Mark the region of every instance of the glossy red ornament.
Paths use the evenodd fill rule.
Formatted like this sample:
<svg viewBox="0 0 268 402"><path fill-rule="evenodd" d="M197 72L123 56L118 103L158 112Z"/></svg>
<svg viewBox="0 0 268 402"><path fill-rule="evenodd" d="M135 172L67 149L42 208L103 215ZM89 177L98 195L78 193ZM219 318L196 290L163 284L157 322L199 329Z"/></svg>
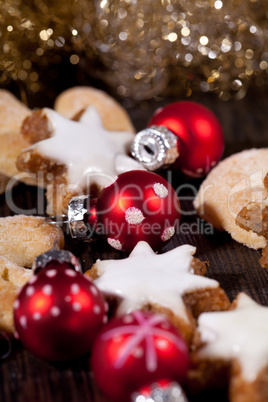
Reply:
<svg viewBox="0 0 268 402"><path fill-rule="evenodd" d="M14 319L17 336L28 350L40 358L50 361L62 361L76 358L90 351L93 342L98 332L107 320L106 311L106 304L100 292L92 282L80 273L75 270L73 265L68 262L62 262L51 260L47 265L39 270L38 274L33 276L21 290L14 304Z"/></svg>
<svg viewBox="0 0 268 402"><path fill-rule="evenodd" d="M125 315L120 318L114 318L104 327L97 337L92 350L91 365L95 380L99 388L105 396L109 398L114 402L129 401L132 393L138 389L146 385L165 378L166 380L183 382L185 378L189 362L187 346L176 330L163 315L135 311L131 314Z"/></svg>
<svg viewBox="0 0 268 402"><path fill-rule="evenodd" d="M179 156L175 162L169 167L172 169L179 169L185 174L191 177L201 177L205 175L215 166L222 156L224 149L224 138L222 128L217 118L209 109L202 105L195 102L186 101L172 103L156 111L149 122L148 127L155 125L158 126L164 126L170 130L177 136L178 140L177 144Z"/></svg>
<svg viewBox="0 0 268 402"><path fill-rule="evenodd" d="M156 251L163 247L168 240L174 235L180 219L180 205L176 192L168 182L157 174L141 170L121 173L113 184L103 189L99 197L97 206L99 223L101 230L103 230L109 244L116 249L121 250L131 251L139 241L144 240Z"/></svg>

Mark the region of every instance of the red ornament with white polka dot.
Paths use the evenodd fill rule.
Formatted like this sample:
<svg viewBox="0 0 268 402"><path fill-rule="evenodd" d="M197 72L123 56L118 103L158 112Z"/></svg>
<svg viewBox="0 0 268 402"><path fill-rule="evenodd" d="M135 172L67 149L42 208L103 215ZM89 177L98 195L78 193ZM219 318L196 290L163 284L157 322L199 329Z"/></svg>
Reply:
<svg viewBox="0 0 268 402"><path fill-rule="evenodd" d="M172 103L156 111L149 122L148 127L137 134L131 147L131 152L133 156L149 170L155 170L163 166L168 166L172 169L181 171L189 177L201 177L205 175L215 166L222 156L224 148L224 137L222 128L216 116L207 108L199 103L186 101Z"/></svg>
<svg viewBox="0 0 268 402"><path fill-rule="evenodd" d="M180 219L180 205L179 200L175 191L172 187L165 179L154 173L141 170L121 173L115 182L103 189L99 197L97 205L99 223L100 223L109 244L116 249L120 250L131 251L139 241L146 241L156 251L163 247L168 240L174 235Z"/></svg>
<svg viewBox="0 0 268 402"><path fill-rule="evenodd" d="M107 306L101 294L94 284L80 273L76 271L74 266L70 262L68 257L66 263L50 256L45 266L39 268L38 274L33 276L21 290L14 304L14 318L16 335L30 352L43 359L50 361L62 361L76 358L90 351L93 342L98 332L107 320Z"/></svg>
<svg viewBox="0 0 268 402"><path fill-rule="evenodd" d="M91 363L93 374L98 387L103 394L114 402L130 401L131 394L138 389L144 386L164 378L170 381L184 382L189 362L187 346L176 330L163 315L136 311L120 318L114 318L105 326L96 339L92 350Z"/></svg>

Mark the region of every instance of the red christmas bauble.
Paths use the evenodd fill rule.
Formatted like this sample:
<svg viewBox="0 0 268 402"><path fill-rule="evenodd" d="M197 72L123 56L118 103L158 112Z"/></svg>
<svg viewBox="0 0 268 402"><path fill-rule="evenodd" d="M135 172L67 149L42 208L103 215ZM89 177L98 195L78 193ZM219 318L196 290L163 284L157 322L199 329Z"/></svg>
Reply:
<svg viewBox="0 0 268 402"><path fill-rule="evenodd" d="M93 342L98 332L107 320L106 311L106 304L101 294L95 285L91 281L75 270L71 263L51 261L34 276L29 281L21 290L14 304L14 319L17 336L28 350L40 358L50 361L62 361L76 358L90 351Z"/></svg>
<svg viewBox="0 0 268 402"><path fill-rule="evenodd" d="M121 250L131 251L139 241L146 241L156 251L160 249L174 235L180 219L180 205L176 192L172 187L165 179L154 173L138 170L120 174L115 182L103 189L98 200L98 210L99 222L109 244L116 249Z"/></svg>
<svg viewBox="0 0 268 402"><path fill-rule="evenodd" d="M175 102L157 110L149 121L148 126L156 125L160 126L164 126L173 132L178 138L178 148L179 156L170 168L179 169L188 176L193 177L201 177L205 175L215 166L222 156L224 149L224 139L222 127L214 114L207 108L195 102L185 101L180 102Z"/></svg>
<svg viewBox="0 0 268 402"><path fill-rule="evenodd" d="M105 326L96 339L92 350L91 365L95 380L99 388L105 396L109 398L114 402L129 401L132 393L138 389L146 385L165 378L166 380L183 382L185 378L189 362L187 346L176 330L163 315L135 311L120 318L114 318Z"/></svg>

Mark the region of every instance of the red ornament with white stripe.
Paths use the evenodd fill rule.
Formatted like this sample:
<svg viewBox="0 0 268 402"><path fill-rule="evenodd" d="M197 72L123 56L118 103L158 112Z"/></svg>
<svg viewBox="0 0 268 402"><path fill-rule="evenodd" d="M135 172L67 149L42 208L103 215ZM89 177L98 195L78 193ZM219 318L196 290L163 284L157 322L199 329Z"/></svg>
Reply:
<svg viewBox="0 0 268 402"><path fill-rule="evenodd" d="M176 193L172 186L162 177L154 173L141 170L121 173L113 184L103 189L99 197L97 205L99 224L105 235L109 244L116 249L120 250L131 251L139 241L146 241L156 251L163 247L174 235L179 224L180 216L180 204Z"/></svg>
<svg viewBox="0 0 268 402"><path fill-rule="evenodd" d="M157 110L150 120L147 127L136 135L131 147L131 152L134 158L140 162L147 169L153 171L162 167L169 167L174 170L182 171L186 175L190 177L203 177L217 164L223 154L224 146L224 137L222 128L220 122L211 110L199 103L187 101L181 101L169 104Z"/></svg>
<svg viewBox="0 0 268 402"><path fill-rule="evenodd" d="M67 262L49 258L45 266L41 267L37 264L39 270L21 290L14 304L14 318L16 335L27 349L40 358L50 361L62 361L76 358L90 351L93 342L98 332L107 321L107 306L101 294L92 281L76 271L77 266L72 265L68 254Z"/></svg>
<svg viewBox="0 0 268 402"><path fill-rule="evenodd" d="M188 352L187 346L176 330L163 315L137 311L119 318L114 318L104 327L97 337L92 350L91 364L94 378L100 390L103 394L114 402L129 401L132 393L138 389L151 383L155 382L164 378L169 381L174 381L183 382L185 378L189 363Z"/></svg>

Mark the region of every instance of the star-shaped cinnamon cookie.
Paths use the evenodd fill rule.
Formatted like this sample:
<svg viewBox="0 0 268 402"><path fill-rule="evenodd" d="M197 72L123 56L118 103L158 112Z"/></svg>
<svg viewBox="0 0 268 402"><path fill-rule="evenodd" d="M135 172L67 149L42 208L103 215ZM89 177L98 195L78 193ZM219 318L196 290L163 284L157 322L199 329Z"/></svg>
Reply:
<svg viewBox="0 0 268 402"><path fill-rule="evenodd" d="M135 169L144 169L136 161L127 155L128 144L133 140L133 133L120 131L108 131L103 125L97 109L93 106L88 106L80 117L79 121L70 120L50 109L45 108L32 114L24 123L22 131L27 139L33 144L22 152L17 160L17 166L20 171L29 172L37 176L37 181L43 181L42 185L47 185L48 189L47 197L50 204L48 208L48 213L62 213L66 207L71 196L90 191L91 186L96 186L100 189L114 181L117 175L123 172Z"/></svg>
<svg viewBox="0 0 268 402"><path fill-rule="evenodd" d="M200 265L205 265L201 261L193 258L196 248L189 245L183 245L163 254L156 254L146 242L140 241L127 258L119 260L98 260L92 269L86 273L95 278L95 283L104 294L117 299L119 304L117 310L117 314L123 314L142 309L165 312L173 318L179 328L189 337L193 328L193 316L198 316L201 311L208 311L227 308L229 304L227 297L217 281L195 274L195 270L200 269Z"/></svg>
<svg viewBox="0 0 268 402"><path fill-rule="evenodd" d="M242 401L266 401L268 394L267 376L268 374L268 344L267 340L268 332L268 308L257 303L244 293L240 293L237 298L233 303L229 311L205 313L201 314L198 319L198 331L199 345L193 359L199 366L199 373L194 377L199 379L203 377L202 383L205 383L204 378L208 377L208 373L212 374L219 370L222 374L224 366L228 373L226 377L230 382L230 398L231 402Z"/></svg>

